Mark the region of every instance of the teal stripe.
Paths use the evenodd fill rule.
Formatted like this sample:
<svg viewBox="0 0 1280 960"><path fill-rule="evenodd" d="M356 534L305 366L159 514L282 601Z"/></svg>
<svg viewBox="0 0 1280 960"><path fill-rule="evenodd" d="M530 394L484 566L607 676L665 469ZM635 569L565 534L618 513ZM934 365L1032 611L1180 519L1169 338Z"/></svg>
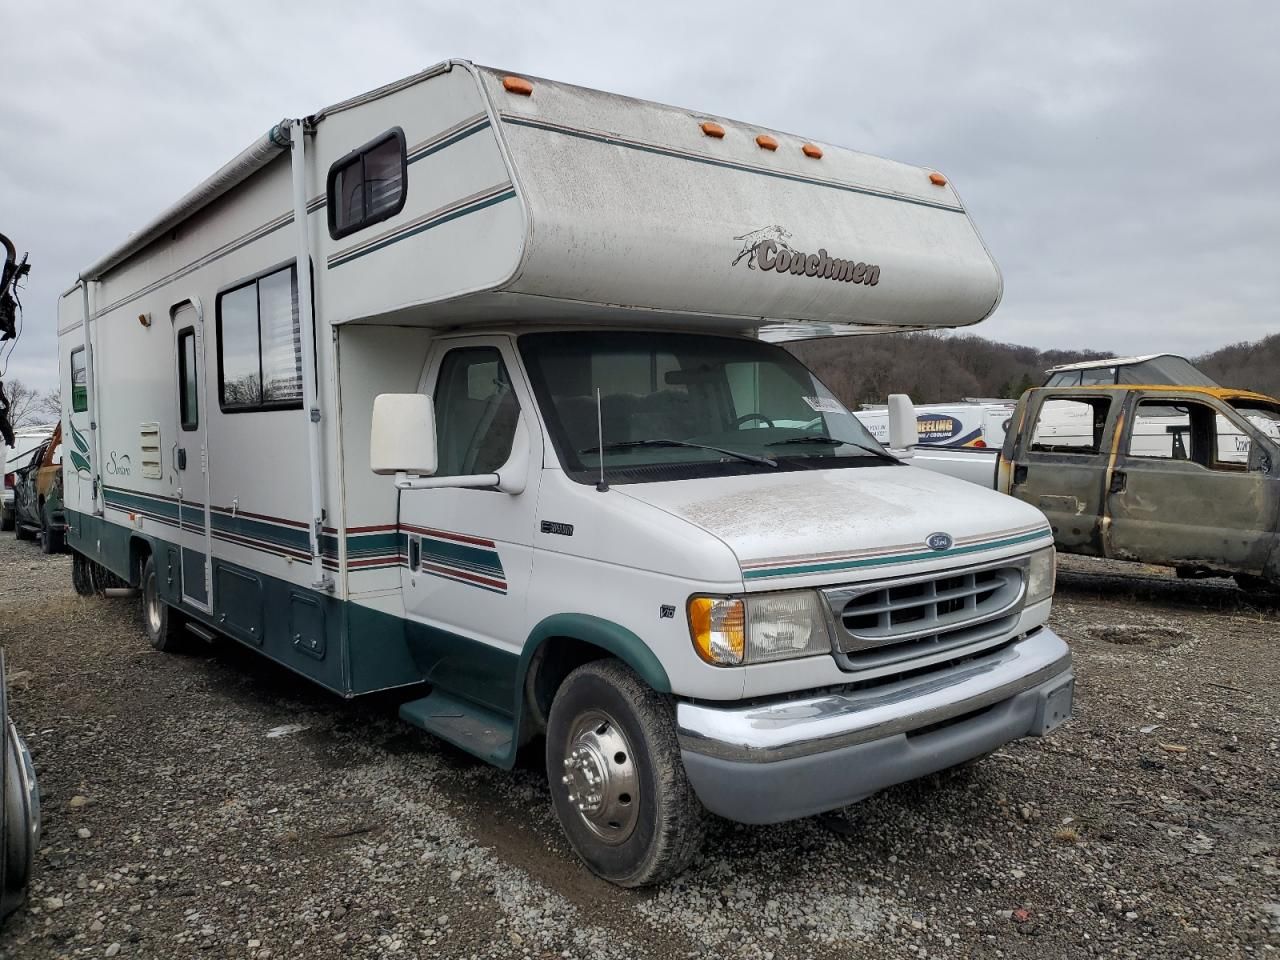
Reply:
<svg viewBox="0 0 1280 960"><path fill-rule="evenodd" d="M516 196L514 189L509 189L497 195L458 209L428 221L410 230L390 236L379 242L344 257L334 259L327 266L331 268L349 263L366 255L422 233L451 221L513 198Z"/></svg>
<svg viewBox="0 0 1280 960"><path fill-rule="evenodd" d="M356 534L347 536L347 552L349 557L353 558L361 556L378 555L396 553L404 548L404 535L398 532L385 532Z"/></svg>
<svg viewBox="0 0 1280 960"><path fill-rule="evenodd" d="M478 121L476 126L460 131L441 141L412 154L407 157L407 163L411 164L453 145L490 126L488 118Z"/></svg>
<svg viewBox="0 0 1280 960"><path fill-rule="evenodd" d="M479 574L503 577L504 573L500 558L496 551L423 537L421 542L422 556L445 564L458 566Z"/></svg>
<svg viewBox="0 0 1280 960"><path fill-rule="evenodd" d="M672 149L659 147L522 118L503 116L503 122L561 134L567 136L667 157L784 180L917 205L961 214L965 213L963 208L949 204L908 197L883 191L761 168L719 159L686 153Z"/></svg>
<svg viewBox="0 0 1280 960"><path fill-rule="evenodd" d="M1040 530L1032 533L986 543L954 548L946 551L926 551L903 555L876 557L855 560L805 564L768 568L759 570L743 571L744 580L748 580L847 570L955 556L987 551L1052 537L1049 530Z"/></svg>

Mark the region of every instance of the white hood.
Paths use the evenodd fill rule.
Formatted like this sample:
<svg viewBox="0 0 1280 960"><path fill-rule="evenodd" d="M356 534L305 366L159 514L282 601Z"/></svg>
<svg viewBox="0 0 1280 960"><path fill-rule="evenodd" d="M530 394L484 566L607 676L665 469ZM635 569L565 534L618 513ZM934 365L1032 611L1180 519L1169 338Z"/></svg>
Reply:
<svg viewBox="0 0 1280 960"><path fill-rule="evenodd" d="M1042 513L1010 497L920 468L884 466L792 472L618 486L625 494L692 523L726 543L736 554L748 588L760 588L854 581L900 575L905 564L913 573L1024 553L1052 543L1052 532ZM935 533L948 535L952 545L926 543Z"/></svg>

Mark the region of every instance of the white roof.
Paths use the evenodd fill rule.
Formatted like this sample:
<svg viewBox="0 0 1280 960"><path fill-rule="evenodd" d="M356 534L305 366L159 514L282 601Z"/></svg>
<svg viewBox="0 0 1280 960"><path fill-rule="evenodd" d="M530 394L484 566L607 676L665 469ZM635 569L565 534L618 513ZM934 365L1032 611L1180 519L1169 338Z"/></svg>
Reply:
<svg viewBox="0 0 1280 960"><path fill-rule="evenodd" d="M1119 358L1111 358L1063 364L1048 368L1045 373L1052 373L1068 371L1109 367L1129 366L1167 356L1185 359L1176 355L1162 353L1158 354Z"/></svg>

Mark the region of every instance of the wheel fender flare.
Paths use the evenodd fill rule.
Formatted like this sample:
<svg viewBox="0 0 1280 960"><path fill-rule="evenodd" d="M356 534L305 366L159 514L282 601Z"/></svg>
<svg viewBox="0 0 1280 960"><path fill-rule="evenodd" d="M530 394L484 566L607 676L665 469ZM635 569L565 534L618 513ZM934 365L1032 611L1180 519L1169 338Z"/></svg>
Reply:
<svg viewBox="0 0 1280 960"><path fill-rule="evenodd" d="M665 668L651 648L634 632L612 621L588 614L562 613L546 617L533 628L524 645L518 665L516 686L518 697L522 697L529 664L539 647L547 640L554 637L564 637L593 645L607 651L627 665L654 691L665 694L671 693L671 684Z"/></svg>

